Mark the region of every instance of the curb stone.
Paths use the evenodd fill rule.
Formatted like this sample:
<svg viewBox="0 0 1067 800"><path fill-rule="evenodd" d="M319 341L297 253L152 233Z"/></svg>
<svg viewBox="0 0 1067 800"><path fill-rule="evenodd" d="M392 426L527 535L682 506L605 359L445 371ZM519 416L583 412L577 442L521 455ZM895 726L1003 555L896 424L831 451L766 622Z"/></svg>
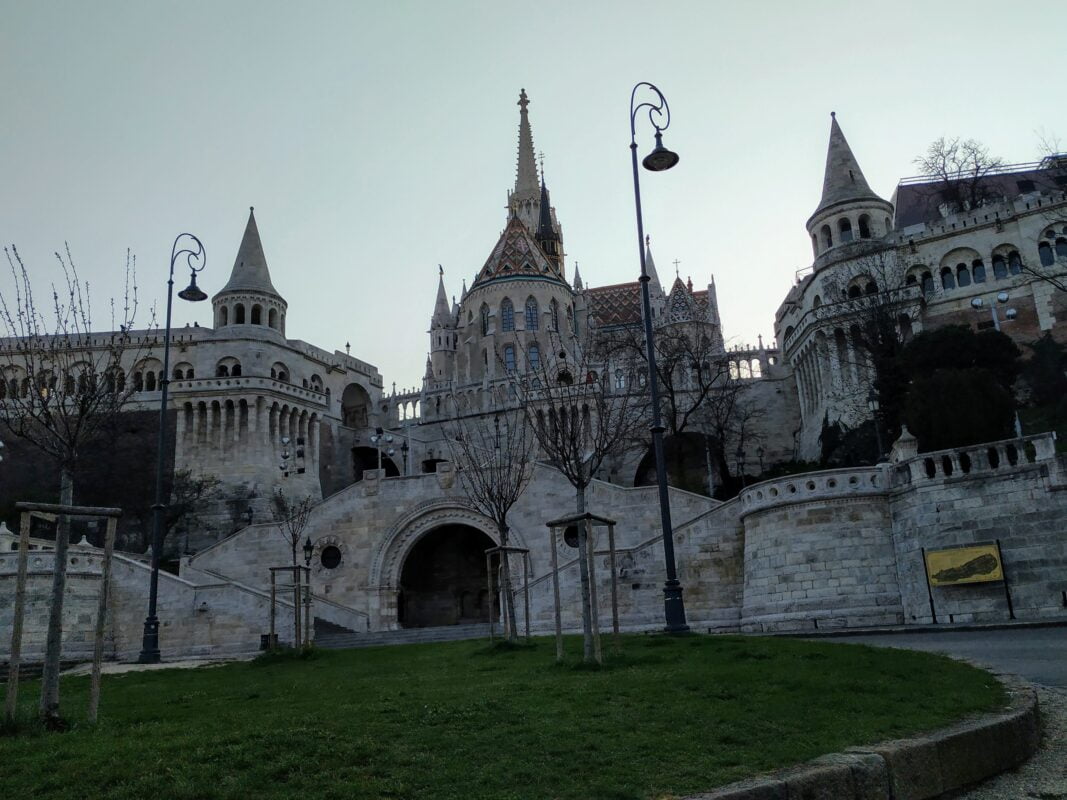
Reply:
<svg viewBox="0 0 1067 800"><path fill-rule="evenodd" d="M1030 685L1013 676L998 675L1010 698L1007 709L960 722L930 734L866 746L848 748L845 752L823 756L803 764L732 784L711 792L688 796L687 800L926 800L939 797L977 783L1019 765L1036 752L1040 743L1040 718L1036 693Z"/></svg>

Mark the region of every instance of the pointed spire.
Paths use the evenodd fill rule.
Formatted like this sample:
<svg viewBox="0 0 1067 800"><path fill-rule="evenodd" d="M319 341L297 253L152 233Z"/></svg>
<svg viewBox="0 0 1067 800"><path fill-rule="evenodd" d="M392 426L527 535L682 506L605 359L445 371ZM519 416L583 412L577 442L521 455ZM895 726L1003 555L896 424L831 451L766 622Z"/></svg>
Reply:
<svg viewBox="0 0 1067 800"><path fill-rule="evenodd" d="M462 287L460 297L460 301L462 301L467 297L468 290L465 277L464 276L462 283Z"/></svg>
<svg viewBox="0 0 1067 800"><path fill-rule="evenodd" d="M434 312L431 321L432 328L449 326L451 319L451 311L450 306L443 282L443 267L439 266L439 282Z"/></svg>
<svg viewBox="0 0 1067 800"><path fill-rule="evenodd" d="M576 291L580 291L584 289L583 283L580 275L578 262L576 260L575 265L573 287Z"/></svg>
<svg viewBox="0 0 1067 800"><path fill-rule="evenodd" d="M538 199L538 175L527 108L529 102L524 87L520 93L518 104L520 108L520 119L517 170L513 199L517 201L534 200Z"/></svg>
<svg viewBox="0 0 1067 800"><path fill-rule="evenodd" d="M649 276L651 280L651 289L656 289L662 292L662 288L655 265L650 246L650 235L646 235L646 251L645 262L646 272Z"/></svg>
<svg viewBox="0 0 1067 800"><path fill-rule="evenodd" d="M831 127L825 168L823 192L819 205L813 216L828 207L843 202L864 199L877 199L884 203L870 188L836 118L836 112L831 112Z"/></svg>
<svg viewBox="0 0 1067 800"><path fill-rule="evenodd" d="M428 353L426 360L426 366L424 376L425 379L432 380L434 376L432 366L430 355Z"/></svg>
<svg viewBox="0 0 1067 800"><path fill-rule="evenodd" d="M254 207L250 207L250 213L229 280L220 292L237 291L258 291L280 296L272 283L254 214Z"/></svg>
<svg viewBox="0 0 1067 800"><path fill-rule="evenodd" d="M542 170L540 189L540 198L539 221L537 232L536 234L539 239L555 239L555 232L552 224L551 215L551 209L549 201L548 194Z"/></svg>

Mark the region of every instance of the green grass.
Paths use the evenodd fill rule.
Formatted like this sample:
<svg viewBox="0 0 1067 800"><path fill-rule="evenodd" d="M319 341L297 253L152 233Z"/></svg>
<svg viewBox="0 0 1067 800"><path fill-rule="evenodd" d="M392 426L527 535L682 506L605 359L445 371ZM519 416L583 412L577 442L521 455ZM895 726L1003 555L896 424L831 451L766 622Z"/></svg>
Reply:
<svg viewBox="0 0 1067 800"><path fill-rule="evenodd" d="M991 675L936 655L853 645L764 638L625 636L623 652L602 669L576 669L580 641L567 639L569 664L555 666L552 640L540 639L532 647L490 648L484 641L320 652L309 658L281 658L209 668L131 673L104 679L99 725L94 728L79 719L88 692L88 678L67 678L62 686L64 707L73 716L71 731L49 735L25 724L18 735L0 736L0 794L6 798L197 798L658 798L681 796L852 745L878 741L944 725L968 713L999 707L1004 693ZM21 687L22 713L31 718L37 684Z"/></svg>

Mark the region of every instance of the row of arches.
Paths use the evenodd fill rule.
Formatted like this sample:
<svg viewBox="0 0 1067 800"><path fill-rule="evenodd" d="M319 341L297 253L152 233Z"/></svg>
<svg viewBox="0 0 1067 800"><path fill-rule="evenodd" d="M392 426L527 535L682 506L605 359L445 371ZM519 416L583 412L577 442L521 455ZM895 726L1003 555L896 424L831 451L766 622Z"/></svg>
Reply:
<svg viewBox="0 0 1067 800"><path fill-rule="evenodd" d="M266 327L284 332L285 314L279 309L273 306L265 307L257 302L248 307L242 302L236 302L231 304L221 304L217 306L217 327L223 327L229 325L243 325L248 324Z"/></svg>
<svg viewBox="0 0 1067 800"><path fill-rule="evenodd" d="M1038 251L1040 264L1046 267L1051 266L1058 260L1067 260L1067 225L1063 225L1058 228L1052 226L1044 232L1043 238L1038 245Z"/></svg>
<svg viewBox="0 0 1067 800"><path fill-rule="evenodd" d="M228 449L240 444L267 445L278 455L284 450L290 454L288 465L295 473L317 464L319 414L276 401L269 404L263 396L250 400L244 397L184 402L178 417L178 438L186 446L206 446ZM288 437L290 442L288 446L282 444L281 437Z"/></svg>
<svg viewBox="0 0 1067 800"><path fill-rule="evenodd" d="M524 330L531 331L539 330L541 313L539 303L535 297L529 296L525 302L523 313ZM504 297L499 308L500 332L514 332L516 328L516 309L510 298ZM557 300L551 299L548 308L548 329L554 332L560 332L560 309ZM483 336L489 335L491 310L488 304L483 303L479 311L480 327ZM573 330L574 321L572 308L567 306L566 315L568 328ZM468 324L473 323L473 312L468 312Z"/></svg>
<svg viewBox="0 0 1067 800"><path fill-rule="evenodd" d="M881 231L875 231L875 223L871 215L866 212L856 217L845 215L840 216L834 222L822 225L818 234L811 233L813 251L816 256L828 250L838 244L846 244L858 240L865 240L887 235L891 228L891 221L888 216L884 218Z"/></svg>

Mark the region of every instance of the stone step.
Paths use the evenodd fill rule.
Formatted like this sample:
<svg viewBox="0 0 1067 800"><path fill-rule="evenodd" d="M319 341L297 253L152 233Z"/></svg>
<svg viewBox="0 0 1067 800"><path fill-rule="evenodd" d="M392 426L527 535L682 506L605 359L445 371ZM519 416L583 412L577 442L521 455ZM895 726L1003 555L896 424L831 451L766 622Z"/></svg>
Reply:
<svg viewBox="0 0 1067 800"><path fill-rule="evenodd" d="M360 633L325 632L320 635L316 627L315 646L328 649L343 649L360 647L453 641L482 638L488 638L489 628L487 623L471 624Z"/></svg>

